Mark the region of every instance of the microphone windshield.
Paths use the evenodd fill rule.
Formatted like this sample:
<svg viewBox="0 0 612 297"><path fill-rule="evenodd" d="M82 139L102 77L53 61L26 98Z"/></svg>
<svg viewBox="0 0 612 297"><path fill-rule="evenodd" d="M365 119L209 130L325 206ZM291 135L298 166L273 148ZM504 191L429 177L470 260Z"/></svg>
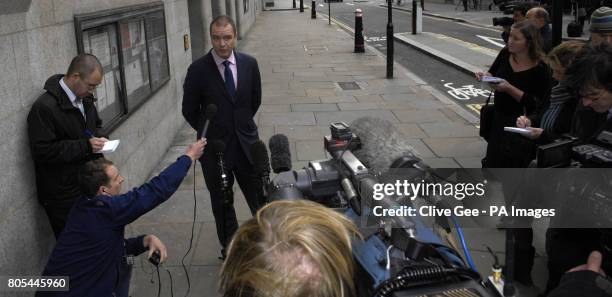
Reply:
<svg viewBox="0 0 612 297"><path fill-rule="evenodd" d="M255 171L259 173L266 172L270 173L270 160L268 156L268 151L264 142L260 140L258 140L251 145L251 155L254 162Z"/></svg>
<svg viewBox="0 0 612 297"><path fill-rule="evenodd" d="M210 104L206 106L205 115L208 120L209 119L213 118L217 112L217 106L214 104Z"/></svg>
<svg viewBox="0 0 612 297"><path fill-rule="evenodd" d="M352 152L364 165L371 169L382 171L390 168L393 163L400 158L407 158L414 159L418 158L419 154L407 140L407 137L402 134L392 123L384 119L369 117L361 117L352 122L350 126L352 131L361 139L362 145L361 149Z"/></svg>
<svg viewBox="0 0 612 297"><path fill-rule="evenodd" d="M282 134L277 134L272 136L269 140L269 147L271 155L271 164L273 172L278 174L278 173L287 171L291 170L291 156L288 138Z"/></svg>
<svg viewBox="0 0 612 297"><path fill-rule="evenodd" d="M214 150L218 153L223 153L225 152L226 144L221 140L217 139L212 142L212 143Z"/></svg>

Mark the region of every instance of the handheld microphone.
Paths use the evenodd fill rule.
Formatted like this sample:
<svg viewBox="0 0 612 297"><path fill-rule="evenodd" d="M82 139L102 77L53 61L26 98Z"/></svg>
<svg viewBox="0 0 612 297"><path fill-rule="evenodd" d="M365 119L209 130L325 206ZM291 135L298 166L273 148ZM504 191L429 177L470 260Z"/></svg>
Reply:
<svg viewBox="0 0 612 297"><path fill-rule="evenodd" d="M222 140L215 139L212 144L217 156L217 162L219 170L220 180L221 191L225 193L229 190L229 181L228 172L223 159L224 154L226 145Z"/></svg>
<svg viewBox="0 0 612 297"><path fill-rule="evenodd" d="M256 173L258 177L256 182L257 184L257 188L263 190L263 197L267 197L268 195L266 188L270 181L270 160L268 156L268 152L266 146L263 141L259 140L251 145L251 155L254 162L254 168Z"/></svg>
<svg viewBox="0 0 612 297"><path fill-rule="evenodd" d="M204 116L205 120L204 124L198 133L197 138L199 139L205 137L210 123L210 121L216 114L217 110L217 106L214 104L208 104L205 110Z"/></svg>
<svg viewBox="0 0 612 297"><path fill-rule="evenodd" d="M288 138L282 134L277 134L272 136L269 140L269 147L271 155L271 164L273 172L277 174L283 172L291 170L291 156Z"/></svg>

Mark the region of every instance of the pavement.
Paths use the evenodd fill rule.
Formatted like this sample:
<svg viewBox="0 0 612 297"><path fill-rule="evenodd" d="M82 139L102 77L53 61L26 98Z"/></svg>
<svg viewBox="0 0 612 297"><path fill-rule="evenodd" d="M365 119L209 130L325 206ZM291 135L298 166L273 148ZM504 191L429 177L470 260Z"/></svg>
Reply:
<svg viewBox="0 0 612 297"><path fill-rule="evenodd" d="M294 170L303 167L311 160L326 158L322 138L329 133L328 124L333 121L344 121L348 123L360 116L384 117L400 130L429 165L435 168L451 168L456 167L479 168L486 144L478 135L474 117L442 94L436 91L408 69L395 63L393 79L386 79L385 57L373 47L366 46L366 53L353 54L353 37L344 29L322 17L312 20L308 10L301 14L297 11L281 11L265 11L258 15L254 27L239 43L239 50L251 54L258 60L262 78L263 94L262 104L255 118L259 128L260 138L266 142L273 134L282 133L289 137ZM155 234L167 245L170 254L165 268L160 269L162 296L170 296L171 272L173 296L185 296L188 288L186 270L190 281L190 296L221 296L215 291L222 262L218 259L220 248L216 235L209 194L205 186L199 164L191 169L178 191L166 202L127 227L126 236L142 234ZM494 229L465 229L466 237L476 265L483 275L488 275L493 259L485 250L489 245L498 255L504 256L504 233ZM136 259L131 286L131 296L156 296L158 290L157 271L141 256ZM187 145L195 139L195 132L186 125L174 137L173 143L151 176L158 173L184 153ZM238 217L241 222L251 217L240 189L235 185L235 205ZM545 258L539 251L533 275L537 285L542 287L546 279ZM355 90L343 90L338 82L354 82L359 88ZM291 5L288 0L278 0L278 7Z"/></svg>

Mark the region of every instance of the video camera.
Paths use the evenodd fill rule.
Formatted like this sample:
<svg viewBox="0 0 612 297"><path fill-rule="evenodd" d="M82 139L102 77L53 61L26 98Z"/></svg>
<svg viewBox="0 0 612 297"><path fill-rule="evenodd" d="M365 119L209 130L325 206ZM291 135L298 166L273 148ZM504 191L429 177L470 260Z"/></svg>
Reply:
<svg viewBox="0 0 612 297"><path fill-rule="evenodd" d="M608 131L603 131L596 138L597 144L583 144L578 141L578 138L566 135L552 143L538 147L536 158L538 168L556 168L573 167L596 168L612 168L612 132Z"/></svg>
<svg viewBox="0 0 612 297"><path fill-rule="evenodd" d="M499 6L500 10L502 11L504 15L512 15L518 10L522 11L524 15L530 8L535 7L539 3L531 2L516 1L502 0L494 0L494 4ZM497 26L508 27L512 26L514 23L514 19L511 17L495 17L491 20L493 20L493 26Z"/></svg>
<svg viewBox="0 0 612 297"><path fill-rule="evenodd" d="M354 221L364 239L353 239L353 255L357 264L355 282L358 296L496 296L494 289L481 280L480 275L466 264L459 253L454 249L445 245L443 241L417 217L394 217L390 219L367 216L374 204L386 204L388 208L398 207L395 197L385 197L381 199L373 199L373 186L386 177L367 168L353 152L362 150L362 139L352 131L350 126L342 122L330 124L331 135L324 136L324 147L332 158L324 160L311 161L302 169L279 172L265 187L268 194L268 200L309 199L335 209ZM426 164L416 157L403 157L393 161L391 167L408 169L412 176L405 176L406 179L427 178L428 173Z"/></svg>

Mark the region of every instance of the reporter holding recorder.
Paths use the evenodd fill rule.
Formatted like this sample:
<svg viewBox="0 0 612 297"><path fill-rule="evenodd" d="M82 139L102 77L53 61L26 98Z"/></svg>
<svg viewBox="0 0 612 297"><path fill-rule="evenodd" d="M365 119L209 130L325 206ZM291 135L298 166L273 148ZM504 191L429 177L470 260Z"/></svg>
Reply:
<svg viewBox="0 0 612 297"><path fill-rule="evenodd" d="M112 162L103 158L87 162L83 167L79 175L79 185L84 196L77 200L68 217L66 225L42 274L44 276L68 276L70 291L38 291L35 296L75 296L128 297L131 267L126 261L128 256L136 256L147 250L150 258L154 251L160 251L160 262L164 262L168 254L163 243L155 235L142 235L135 238L124 239L124 227L164 202L178 189L193 162L201 157L206 143L206 139L201 139L188 147L184 155L147 183L124 194L120 194L123 178Z"/></svg>

